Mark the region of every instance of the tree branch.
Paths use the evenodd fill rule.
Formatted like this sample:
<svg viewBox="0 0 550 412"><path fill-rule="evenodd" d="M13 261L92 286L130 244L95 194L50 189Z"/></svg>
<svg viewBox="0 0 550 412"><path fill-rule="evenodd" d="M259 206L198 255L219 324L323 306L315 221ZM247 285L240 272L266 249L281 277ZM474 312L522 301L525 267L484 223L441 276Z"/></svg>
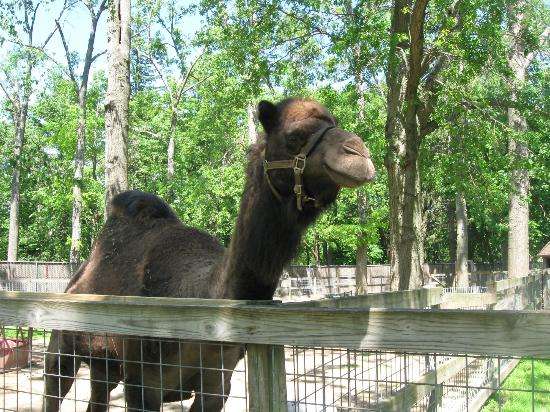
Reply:
<svg viewBox="0 0 550 412"><path fill-rule="evenodd" d="M19 107L19 103L14 96L11 95L7 90L2 82L0 82L0 88L1 88L8 99L12 104L17 111Z"/></svg>
<svg viewBox="0 0 550 412"><path fill-rule="evenodd" d="M80 89L79 88L79 85L75 76L73 65L71 61L69 48L67 43L59 21L60 20L56 20L57 29L58 29L62 42L64 49L67 62L68 71L70 78L74 85L76 90Z"/></svg>
<svg viewBox="0 0 550 412"><path fill-rule="evenodd" d="M103 55L107 53L107 50L104 50L96 54L91 58L91 62L93 63L96 59Z"/></svg>
<svg viewBox="0 0 550 412"><path fill-rule="evenodd" d="M181 83L179 93L178 91L176 99L175 101L175 105L177 106L178 105L186 87L195 66L202 56L204 55L205 51L203 50L196 58L191 64L188 70ZM199 83L194 83L193 87L198 84ZM186 91L191 90L186 88L185 92Z"/></svg>
<svg viewBox="0 0 550 412"><path fill-rule="evenodd" d="M67 5L67 0L65 0L63 4L63 7L60 12L56 20L61 20L62 16L66 10L70 8L75 4L76 4L77 0L75 0ZM54 28L46 38L42 44L41 48L44 49L47 45L57 30L57 23L54 27Z"/></svg>

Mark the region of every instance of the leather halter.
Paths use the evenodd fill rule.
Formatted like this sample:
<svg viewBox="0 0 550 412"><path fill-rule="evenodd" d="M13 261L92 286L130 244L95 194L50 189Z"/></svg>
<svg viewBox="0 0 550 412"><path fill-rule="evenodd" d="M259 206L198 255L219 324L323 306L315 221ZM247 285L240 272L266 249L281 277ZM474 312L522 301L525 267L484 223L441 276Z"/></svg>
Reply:
<svg viewBox="0 0 550 412"><path fill-rule="evenodd" d="M313 201L317 207L319 203L313 198L306 195L304 191L302 175L306 165L307 156L310 155L316 146L328 131L337 127L333 125L329 126L326 126L314 133L308 141L302 148L298 154L293 159L283 160L268 161L264 159L264 173L269 186L272 192L279 201L282 201L282 196L272 183L268 173L269 170L278 169L293 169L295 185L294 183L293 191L296 197L296 205L298 210L303 211L303 202Z"/></svg>

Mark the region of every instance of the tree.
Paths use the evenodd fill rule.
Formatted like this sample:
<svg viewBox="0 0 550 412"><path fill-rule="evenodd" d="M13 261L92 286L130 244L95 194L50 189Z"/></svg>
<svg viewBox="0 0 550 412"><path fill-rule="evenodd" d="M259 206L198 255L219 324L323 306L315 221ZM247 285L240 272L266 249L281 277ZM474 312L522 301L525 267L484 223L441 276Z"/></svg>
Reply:
<svg viewBox="0 0 550 412"><path fill-rule="evenodd" d="M427 0L415 1L409 14L409 1L395 0L393 7L389 56L388 60L387 81L388 86L386 136L388 143L388 149L385 161L389 177L391 237L390 255L392 275L400 290L418 288L422 283L421 266L423 262L422 240L420 235L421 211L420 177L418 170L418 153L421 139L418 122L419 102L418 89L422 73L422 61L424 54L424 23L427 4Z"/></svg>
<svg viewBox="0 0 550 412"><path fill-rule="evenodd" d="M111 200L114 196L128 188L128 174L127 147L129 122L128 118L130 94L130 22L131 18L130 9L130 0L113 0L109 8L108 31L108 82L105 109L105 184L106 188L105 205L106 217L109 213Z"/></svg>
<svg viewBox="0 0 550 412"><path fill-rule="evenodd" d="M526 164L529 158L529 150L525 136L527 129L527 121L519 109L515 107L508 107L507 112L508 124L511 130L511 136L509 140L509 154L513 163L513 168L510 175L511 190L509 204L508 235L508 273L510 277L518 277L525 276L529 271L529 171ZM511 73L512 90L510 100L517 101L519 89L524 85L528 68L539 49L538 45L529 45L529 40L525 38L527 33L526 21L528 17L529 3L525 0L511 2L507 5L509 46L508 63ZM540 37L543 43L550 33L550 28L546 27Z"/></svg>
<svg viewBox="0 0 550 412"><path fill-rule="evenodd" d="M42 42L37 42L35 38L35 25L39 9L43 1L37 1L11 2L0 2L0 9L4 15L1 21L2 37L2 42L7 41L15 46L10 60L3 68L3 78L0 82L0 86L10 104L10 111L15 132L12 156L10 163L12 168L7 261L16 261L18 256L21 164L30 98L33 90L33 74L44 53L45 48L57 29L53 29ZM59 14L59 19L68 6L66 0Z"/></svg>
<svg viewBox="0 0 550 412"><path fill-rule="evenodd" d="M193 58L188 59L192 49L184 37L181 27L187 10L176 6L176 2L173 0L164 5L160 2L156 4L144 3L139 16L139 21L142 31L147 35L137 39L137 47L140 53L150 64L161 81L162 87L168 98L169 121L167 150L166 157L166 176L168 188L167 194L168 200L173 200L173 189L175 170L176 131L180 116L182 99L199 84L207 80L210 76L200 79L196 78L195 68L204 53L199 51Z"/></svg>
<svg viewBox="0 0 550 412"><path fill-rule="evenodd" d="M83 200L82 195L85 157L86 137L86 117L88 85L90 70L93 63L103 52L93 55L97 26L100 18L107 5L107 0L102 0L98 6L97 10L95 10L92 3L83 1L88 11L90 19L90 30L82 70L79 81L75 72L75 63L74 56L71 52L63 31L60 21L56 19L56 24L64 48L67 65L67 70L75 92L79 108L79 114L77 130L77 141L74 159L73 207L72 216L72 224L71 243L69 259L71 263L77 263L80 261L81 227L81 219Z"/></svg>

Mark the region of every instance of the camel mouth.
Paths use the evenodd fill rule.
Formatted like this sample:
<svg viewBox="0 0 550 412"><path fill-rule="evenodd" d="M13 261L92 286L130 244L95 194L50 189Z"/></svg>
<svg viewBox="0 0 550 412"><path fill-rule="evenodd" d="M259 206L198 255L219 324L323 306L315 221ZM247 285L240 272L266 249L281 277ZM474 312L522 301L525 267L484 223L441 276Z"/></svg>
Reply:
<svg viewBox="0 0 550 412"><path fill-rule="evenodd" d="M365 154L360 152L351 146L345 145L343 146L342 147L344 152L348 154L359 156L365 158L369 157Z"/></svg>
<svg viewBox="0 0 550 412"><path fill-rule="evenodd" d="M323 165L326 171L331 180L339 186L350 188L355 188L360 186L374 178L374 167L368 167L373 165L369 158L364 158L364 167L356 167L352 168L352 172L348 172L341 169L338 170L328 164ZM360 173L353 173L358 171Z"/></svg>

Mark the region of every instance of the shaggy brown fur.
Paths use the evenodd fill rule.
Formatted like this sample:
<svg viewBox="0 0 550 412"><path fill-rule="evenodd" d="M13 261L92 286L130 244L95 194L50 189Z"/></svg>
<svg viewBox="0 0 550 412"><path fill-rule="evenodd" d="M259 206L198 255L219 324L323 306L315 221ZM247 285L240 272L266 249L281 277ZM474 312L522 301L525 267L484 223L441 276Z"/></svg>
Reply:
<svg viewBox="0 0 550 412"><path fill-rule="evenodd" d="M263 168L263 159L276 160L292 158L317 129L335 123L333 116L323 107L314 101L291 98L276 105L262 101L259 106L259 117L266 132L265 138L250 149L246 183L236 225L228 250L207 233L184 225L166 203L156 196L137 191L124 192L113 199L113 210L99 236L89 257L69 284L66 292L121 295L243 299L272 299L284 266L292 259L304 231L328 205L334 201L341 185L356 186L372 178L374 171L366 149L358 137L340 129L332 129L309 157L304 175L304 185L309 195L316 198L320 207L308 202L299 213L292 191L293 181L292 170L277 170L270 174L273 183L284 198L278 201L267 184ZM204 345L200 352L197 344L133 339L95 337L54 331L48 351L62 355L47 355L45 411L56 411L71 385L81 361L90 363L92 392L88 410L105 411L110 391L124 378L126 402L130 410L159 410L161 403L190 397L193 391L214 394L222 394L222 378L224 394L229 394L231 373L206 370L200 371L195 368L163 367L162 380L157 366L139 362L218 368L222 366L220 345ZM225 400L222 396L196 396L191 411L214 411L222 408ZM231 371L245 352L239 347L223 347L223 367Z"/></svg>

